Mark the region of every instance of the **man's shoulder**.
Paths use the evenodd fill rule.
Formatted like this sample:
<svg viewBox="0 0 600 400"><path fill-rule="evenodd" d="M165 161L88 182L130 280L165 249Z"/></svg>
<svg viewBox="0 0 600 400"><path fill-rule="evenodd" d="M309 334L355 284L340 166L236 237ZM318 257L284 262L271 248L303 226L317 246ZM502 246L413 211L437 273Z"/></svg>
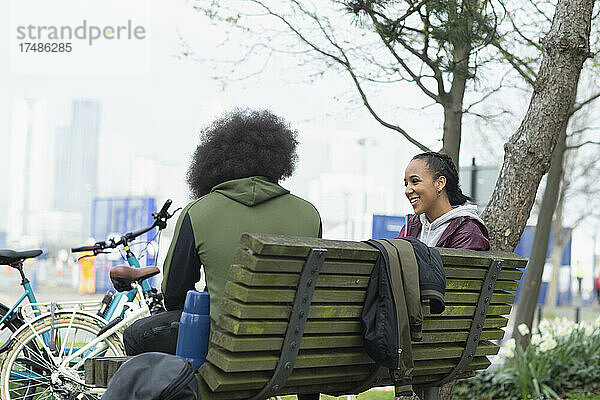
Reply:
<svg viewBox="0 0 600 400"><path fill-rule="evenodd" d="M296 195L289 193L280 197L283 197L289 201L291 205L296 205L296 206L305 208L308 210L312 211L318 216L320 215L316 207L310 202Z"/></svg>

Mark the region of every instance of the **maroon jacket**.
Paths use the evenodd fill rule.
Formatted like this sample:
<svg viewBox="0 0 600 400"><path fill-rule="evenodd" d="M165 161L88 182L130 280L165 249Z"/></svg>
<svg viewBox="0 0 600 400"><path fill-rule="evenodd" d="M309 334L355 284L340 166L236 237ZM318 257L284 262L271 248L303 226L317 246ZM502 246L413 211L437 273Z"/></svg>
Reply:
<svg viewBox="0 0 600 400"><path fill-rule="evenodd" d="M466 216L462 216L451 220L449 224L438 241L435 247L468 249L485 251L490 249L489 236L487 229L481 222L473 218ZM418 238L420 234L422 226L419 216L414 214L409 214L407 217L407 224L400 230L399 237L408 236Z"/></svg>

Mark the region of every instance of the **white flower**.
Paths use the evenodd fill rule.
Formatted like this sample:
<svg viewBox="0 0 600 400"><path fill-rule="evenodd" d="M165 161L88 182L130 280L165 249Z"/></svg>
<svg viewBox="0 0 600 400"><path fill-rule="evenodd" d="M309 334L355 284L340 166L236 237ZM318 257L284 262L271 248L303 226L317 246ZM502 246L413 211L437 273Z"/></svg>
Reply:
<svg viewBox="0 0 600 400"><path fill-rule="evenodd" d="M544 352L550 350L554 349L557 345L557 343L553 338L549 337L544 340L541 343L539 347L540 351Z"/></svg>
<svg viewBox="0 0 600 400"><path fill-rule="evenodd" d="M595 332L596 328L591 324L584 322L583 321L580 325L580 328L582 328L586 336L592 336Z"/></svg>
<svg viewBox="0 0 600 400"><path fill-rule="evenodd" d="M551 323L549 320L545 319L544 319L538 324L538 328L541 332L545 332L550 330L551 328Z"/></svg>
<svg viewBox="0 0 600 400"><path fill-rule="evenodd" d="M500 349L498 355L506 359L508 359L513 358L515 354L516 342L514 338L512 338L502 343L502 344Z"/></svg>
<svg viewBox="0 0 600 400"><path fill-rule="evenodd" d="M505 342L505 346L509 349L514 350L516 347L516 341L513 337Z"/></svg>
<svg viewBox="0 0 600 400"><path fill-rule="evenodd" d="M529 328L528 328L527 324L523 323L519 325L518 326L518 330L521 335L524 336L528 335L530 332Z"/></svg>
<svg viewBox="0 0 600 400"><path fill-rule="evenodd" d="M504 347L501 347L499 351L498 355L506 359L509 359L514 357L514 350Z"/></svg>

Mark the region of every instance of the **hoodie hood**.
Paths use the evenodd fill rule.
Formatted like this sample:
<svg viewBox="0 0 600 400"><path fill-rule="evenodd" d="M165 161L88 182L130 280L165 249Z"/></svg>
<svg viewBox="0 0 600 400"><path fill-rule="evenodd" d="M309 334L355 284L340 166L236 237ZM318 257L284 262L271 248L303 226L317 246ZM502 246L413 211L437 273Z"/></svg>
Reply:
<svg viewBox="0 0 600 400"><path fill-rule="evenodd" d="M429 222L424 212L419 217L422 227L419 239L429 246L435 246L445 230L453 219L461 217L468 217L477 220L483 225L483 222L477 212L477 206L473 204L467 204L455 207L450 211L431 222Z"/></svg>
<svg viewBox="0 0 600 400"><path fill-rule="evenodd" d="M211 191L219 193L235 201L250 207L254 206L279 196L289 194L289 191L276 184L269 181L266 177L258 176L249 177L227 181L215 186Z"/></svg>

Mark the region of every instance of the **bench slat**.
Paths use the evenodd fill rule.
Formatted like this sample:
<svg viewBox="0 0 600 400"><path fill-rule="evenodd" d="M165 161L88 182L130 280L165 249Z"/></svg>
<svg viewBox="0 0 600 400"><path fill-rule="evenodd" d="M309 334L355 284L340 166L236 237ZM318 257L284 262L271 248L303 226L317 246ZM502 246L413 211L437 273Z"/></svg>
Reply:
<svg viewBox="0 0 600 400"><path fill-rule="evenodd" d="M336 366L338 367L312 368L296 369L287 381L287 386L309 386L317 380L327 383L342 383L355 385L369 376L372 366ZM206 382L214 392L234 391L256 390L261 389L270 379L271 373L263 371L226 374L211 364L207 363L201 367L199 374L206 379ZM469 366L470 370L461 376L473 376L473 370L487 367L489 363L484 359L478 358ZM413 381L414 385L440 380L444 375L431 375L416 376ZM389 379L385 379L384 384L389 384ZM247 392L246 399L253 393ZM352 389L348 385L345 389Z"/></svg>
<svg viewBox="0 0 600 400"><path fill-rule="evenodd" d="M287 321L247 320L240 320L228 315L220 315L217 321L217 325L222 329L236 335L284 335L287 327ZM332 333L357 333L361 332L361 324L360 320L308 320L305 330L305 334ZM450 318L448 319L426 319L423 323L423 331L448 330L460 330L469 329L472 320L468 318ZM488 317L484 323L484 328L501 328L507 325L509 319L502 317Z"/></svg>
<svg viewBox="0 0 600 400"><path fill-rule="evenodd" d="M527 263L527 259L511 252L497 251L488 251L484 252L473 250L460 249L442 248L437 248L442 258L443 264L448 266L455 265L459 266L480 267L488 268L492 259L495 258L504 260L502 268L525 268Z"/></svg>
<svg viewBox="0 0 600 400"><path fill-rule="evenodd" d="M299 280L299 274L295 273L254 273L249 270L242 267L234 266L230 269L229 278L234 281L249 286L261 286L292 287L296 288ZM316 285L317 287L340 288L366 288L369 281L369 275L336 275L319 273Z"/></svg>
<svg viewBox="0 0 600 400"><path fill-rule="evenodd" d="M302 258L282 257L266 257L252 254L247 251L242 249L238 249L234 257L234 264L242 265L251 270L257 272L272 272L281 273L290 272L299 273L306 260ZM371 271L374 263L373 260L367 261L346 261L326 259L321 269L321 273L354 274L370 276Z"/></svg>
<svg viewBox="0 0 600 400"><path fill-rule="evenodd" d="M288 319L292 305L272 304L244 304L234 299L226 298L222 300L221 307L222 312L233 316L239 319ZM362 305L355 305L340 303L326 304L312 303L309 313L309 318L313 319L326 318L360 318L362 311ZM476 306L466 305L448 305L442 314L431 315L429 309L429 305L423 305L424 317L469 316L473 316L475 311ZM488 312L488 316L497 315L508 315L511 309L511 305L500 305L494 304L489 306Z"/></svg>
<svg viewBox="0 0 600 400"><path fill-rule="evenodd" d="M299 274L287 273L255 273L243 267L234 265L230 270L229 275L229 280L251 287L291 287L296 288L298 284ZM348 288L353 289L366 288L369 282L369 276L361 275L344 275L320 274L316 283L316 287L323 288ZM446 284L446 289L463 290L481 290L483 280L469 279L447 279ZM509 281L497 281L495 288L498 290L516 290L519 282Z"/></svg>
<svg viewBox="0 0 600 400"><path fill-rule="evenodd" d="M306 260L298 257L274 257L254 255L243 249L238 249L234 257L234 264L241 265L254 272L295 273L299 273ZM329 274L370 275L373 265L373 261L348 261L326 259L321 269L321 274ZM446 257L446 263L444 266L447 278L468 278L483 279L489 263L479 266L466 267L456 263L449 264L456 259ZM498 277L498 280L519 280L523 273L521 270L504 265Z"/></svg>
<svg viewBox="0 0 600 400"><path fill-rule="evenodd" d="M257 336L237 337L225 332L219 331L214 331L211 338L211 342L231 352L266 351L277 351L281 349L283 342L283 336ZM340 335L307 335L302 338L300 349L362 347L363 341L361 334L344 334ZM432 331L423 333L423 343L435 343L464 342L468 336L468 331ZM482 331L480 340L497 340L502 339L504 335L504 331L500 329L487 329Z"/></svg>
<svg viewBox="0 0 600 400"><path fill-rule="evenodd" d="M278 352L254 352L234 353L213 347L208 351L207 360L225 372L259 371L272 370L276 367L279 356ZM354 348L330 349L302 350L298 355L294 368L306 368L374 363L362 348ZM416 361L433 360L438 360L446 358L459 358L463 351L463 347L450 344L429 344L425 346L413 345L413 358L415 362L415 369L418 369ZM483 341L478 346L475 354L479 356L494 355L498 353L499 347L491 342Z"/></svg>
<svg viewBox="0 0 600 400"><path fill-rule="evenodd" d="M323 248L327 249L327 258L333 259L370 260L375 260L378 255L378 250L365 243L358 242L322 239L291 236L283 236L264 234L250 234L244 233L241 238L241 244L245 246L257 254L275 256L306 257L311 248Z"/></svg>
<svg viewBox="0 0 600 400"><path fill-rule="evenodd" d="M230 296L246 303L270 303L293 302L296 291L293 289L280 289L270 288L266 289L258 288L251 288L228 280L225 287L225 293ZM352 290L330 289L315 289L313 297L313 302L320 303L337 303L341 302L352 303L363 303L367 291L358 289ZM476 303L479 296L479 292L455 291L447 291L445 295L445 303ZM498 290L493 293L490 304L507 303L513 303L515 296L514 294Z"/></svg>
<svg viewBox="0 0 600 400"><path fill-rule="evenodd" d="M263 255L280 256L305 257L311 248L324 248L328 249L327 259L375 260L379 251L365 243L346 241L275 235L267 234L244 233L241 238L241 243L255 253ZM472 250L437 248L445 265L478 266L488 267L492 258L499 258L504 260L503 268L515 267L524 268L528 260L513 253L498 251L481 252Z"/></svg>

